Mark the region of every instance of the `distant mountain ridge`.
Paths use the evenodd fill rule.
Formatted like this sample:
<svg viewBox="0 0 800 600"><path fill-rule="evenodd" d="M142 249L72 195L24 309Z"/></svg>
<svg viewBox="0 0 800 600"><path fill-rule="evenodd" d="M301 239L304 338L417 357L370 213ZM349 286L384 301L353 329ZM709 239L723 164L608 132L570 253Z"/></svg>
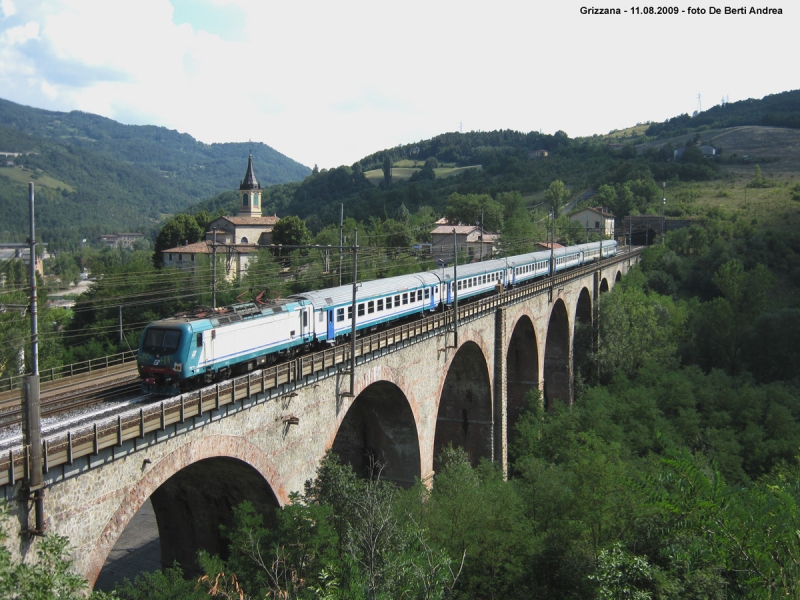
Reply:
<svg viewBox="0 0 800 600"><path fill-rule="evenodd" d="M237 187L246 169L248 153L252 152L255 169L262 186L301 180L311 173L310 169L262 143L204 144L185 134L162 127L127 125L93 114L76 111L66 113L30 108L0 98L0 152L30 153L15 159L16 163L32 169L32 176L46 174L70 187L42 188L42 235L43 239L78 239L104 231L154 228L163 215L180 211L203 199ZM11 198L18 196L21 183L0 167L0 239L19 239L28 212ZM69 210L83 215L65 214Z"/></svg>

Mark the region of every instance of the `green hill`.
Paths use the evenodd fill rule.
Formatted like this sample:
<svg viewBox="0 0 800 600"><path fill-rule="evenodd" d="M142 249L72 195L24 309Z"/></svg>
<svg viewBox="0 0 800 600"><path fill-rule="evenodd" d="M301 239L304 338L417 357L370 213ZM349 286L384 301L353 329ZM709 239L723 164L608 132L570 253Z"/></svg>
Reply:
<svg viewBox="0 0 800 600"><path fill-rule="evenodd" d="M41 238L57 245L105 232L128 230L153 230L164 215L183 210L203 199L237 187L245 169L248 152L253 152L254 165L262 185L301 180L310 173L309 169L262 143L204 144L187 135L161 127L124 125L103 117L77 111L62 113L26 107L0 99L0 151L21 153L13 162L29 170L26 174L0 167L0 240L23 240L27 231L26 178L37 183L37 219Z"/></svg>

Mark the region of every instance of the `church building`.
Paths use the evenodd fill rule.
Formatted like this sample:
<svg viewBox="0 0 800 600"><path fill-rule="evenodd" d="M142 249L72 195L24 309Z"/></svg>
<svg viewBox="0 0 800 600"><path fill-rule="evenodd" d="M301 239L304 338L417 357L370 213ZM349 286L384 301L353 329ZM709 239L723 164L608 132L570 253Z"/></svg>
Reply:
<svg viewBox="0 0 800 600"><path fill-rule="evenodd" d="M272 232L275 225L279 220L277 216L262 216L262 190L254 173L251 153L249 157L246 174L239 187L239 213L235 216L223 216L212 221L205 233L205 240L195 243L164 250L162 254L164 265L185 269L194 269L198 262L198 255L212 257L214 243L216 243L217 255L225 258L225 276L231 280L246 273L248 263L257 256L258 247L272 244Z"/></svg>
<svg viewBox="0 0 800 600"><path fill-rule="evenodd" d="M272 229L279 219L275 216L263 217L261 207L262 191L254 173L252 162L252 155L250 155L246 175L239 188L240 201L239 206L239 212L237 216L223 216L211 222L206 233L206 240L213 241L215 228L217 243L244 245L250 244L263 245L268 245L272 243Z"/></svg>

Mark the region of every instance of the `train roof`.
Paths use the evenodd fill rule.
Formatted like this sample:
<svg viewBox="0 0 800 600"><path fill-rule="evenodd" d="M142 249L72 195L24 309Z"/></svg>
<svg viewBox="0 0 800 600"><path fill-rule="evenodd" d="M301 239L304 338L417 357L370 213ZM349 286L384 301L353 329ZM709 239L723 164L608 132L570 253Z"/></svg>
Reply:
<svg viewBox="0 0 800 600"><path fill-rule="evenodd" d="M207 307L199 307L191 311L184 312L152 323L149 325L162 326L171 326L205 320L211 321L213 325L222 325L283 312L289 312L299 301L295 299L283 298L260 302L250 302L240 303L214 309Z"/></svg>
<svg viewBox="0 0 800 600"><path fill-rule="evenodd" d="M439 276L430 271L381 279L360 282L357 291L357 302L371 298L385 296L404 291L439 284ZM331 288L294 294L290 298L309 300L316 308L328 306L339 306L352 303L352 284L348 284Z"/></svg>

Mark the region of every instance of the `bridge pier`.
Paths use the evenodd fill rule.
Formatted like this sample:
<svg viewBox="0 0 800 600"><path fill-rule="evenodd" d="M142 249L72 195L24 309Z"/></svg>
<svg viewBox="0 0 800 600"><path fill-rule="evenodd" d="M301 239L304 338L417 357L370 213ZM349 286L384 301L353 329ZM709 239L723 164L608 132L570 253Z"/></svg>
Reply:
<svg viewBox="0 0 800 600"><path fill-rule="evenodd" d="M501 306L496 309L495 319L494 368L493 429L493 444L492 461L497 462L502 470L504 478L507 477L508 471L508 376L506 354L507 343L506 326L507 309Z"/></svg>

